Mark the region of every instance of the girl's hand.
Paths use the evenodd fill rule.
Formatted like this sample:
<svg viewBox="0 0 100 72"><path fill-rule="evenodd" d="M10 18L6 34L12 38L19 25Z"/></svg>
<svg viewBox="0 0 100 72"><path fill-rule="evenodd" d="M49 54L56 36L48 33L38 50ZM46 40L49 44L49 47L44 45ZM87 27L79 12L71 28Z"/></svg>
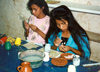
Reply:
<svg viewBox="0 0 100 72"><path fill-rule="evenodd" d="M29 25L32 30L36 31L38 29L35 25L31 24Z"/></svg>
<svg viewBox="0 0 100 72"><path fill-rule="evenodd" d="M25 21L24 20L24 25L26 30L30 29L29 28L29 24Z"/></svg>
<svg viewBox="0 0 100 72"><path fill-rule="evenodd" d="M70 48L72 47L68 46L61 45L59 48L60 51L65 52L70 51L72 49Z"/></svg>
<svg viewBox="0 0 100 72"><path fill-rule="evenodd" d="M55 41L54 39L54 44L55 46L59 46L59 44L63 41L58 37L56 37Z"/></svg>

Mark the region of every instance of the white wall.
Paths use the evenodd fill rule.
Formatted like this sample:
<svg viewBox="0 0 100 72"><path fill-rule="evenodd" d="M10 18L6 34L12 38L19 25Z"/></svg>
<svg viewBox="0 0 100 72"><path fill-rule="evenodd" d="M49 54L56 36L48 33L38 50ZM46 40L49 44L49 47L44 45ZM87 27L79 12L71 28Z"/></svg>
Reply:
<svg viewBox="0 0 100 72"><path fill-rule="evenodd" d="M24 19L28 18L30 16L30 12L26 9L26 5L28 0L0 0L0 33L5 33L9 35L9 36L16 37L22 37L20 38L24 39L24 32L23 23L22 23Z"/></svg>
<svg viewBox="0 0 100 72"><path fill-rule="evenodd" d="M81 4L92 5L96 6L100 6L100 0L54 0L57 1L63 1L67 2L65 1L69 2Z"/></svg>

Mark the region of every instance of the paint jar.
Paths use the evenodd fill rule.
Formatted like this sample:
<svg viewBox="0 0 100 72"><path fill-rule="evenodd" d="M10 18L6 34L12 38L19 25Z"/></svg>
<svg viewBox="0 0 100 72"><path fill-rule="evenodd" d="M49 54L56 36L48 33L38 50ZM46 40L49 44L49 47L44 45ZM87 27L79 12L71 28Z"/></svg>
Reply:
<svg viewBox="0 0 100 72"><path fill-rule="evenodd" d="M6 43L5 41L5 48L6 50L10 50L11 48L11 44L8 40Z"/></svg>
<svg viewBox="0 0 100 72"><path fill-rule="evenodd" d="M0 39L0 44L2 44L2 45L6 42L7 38L6 36Z"/></svg>
<svg viewBox="0 0 100 72"><path fill-rule="evenodd" d="M47 43L46 45L45 43L45 52L50 52L51 46L51 45Z"/></svg>
<svg viewBox="0 0 100 72"><path fill-rule="evenodd" d="M74 55L73 60L73 65L78 66L80 65L80 56L78 55Z"/></svg>
<svg viewBox="0 0 100 72"><path fill-rule="evenodd" d="M76 67L73 65L69 65L68 68L68 72L76 72Z"/></svg>
<svg viewBox="0 0 100 72"><path fill-rule="evenodd" d="M21 38L17 37L15 41L15 45L18 46L22 45L21 44Z"/></svg>
<svg viewBox="0 0 100 72"><path fill-rule="evenodd" d="M44 62L48 62L49 60L49 53L48 52L44 52L44 56L43 60Z"/></svg>

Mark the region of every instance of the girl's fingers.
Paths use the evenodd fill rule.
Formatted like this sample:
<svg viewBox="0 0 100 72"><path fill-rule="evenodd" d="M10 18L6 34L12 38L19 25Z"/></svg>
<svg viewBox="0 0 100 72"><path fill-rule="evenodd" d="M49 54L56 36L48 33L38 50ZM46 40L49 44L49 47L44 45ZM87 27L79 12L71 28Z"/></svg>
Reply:
<svg viewBox="0 0 100 72"><path fill-rule="evenodd" d="M63 48L63 52L66 52L65 48L63 46L62 50Z"/></svg>
<svg viewBox="0 0 100 72"><path fill-rule="evenodd" d="M56 37L57 41L61 43L62 41L58 36L57 39Z"/></svg>
<svg viewBox="0 0 100 72"><path fill-rule="evenodd" d="M35 31L36 31L37 27L35 25L31 24L29 24L30 28Z"/></svg>
<svg viewBox="0 0 100 72"><path fill-rule="evenodd" d="M60 48L61 51L66 52L66 49L64 45L61 45Z"/></svg>
<svg viewBox="0 0 100 72"><path fill-rule="evenodd" d="M64 53L64 49L62 45L59 47L60 51L63 51Z"/></svg>
<svg viewBox="0 0 100 72"><path fill-rule="evenodd" d="M29 25L25 20L24 22L25 28L28 29L29 29Z"/></svg>
<svg viewBox="0 0 100 72"><path fill-rule="evenodd" d="M24 24L27 24L26 20L25 22L24 20Z"/></svg>
<svg viewBox="0 0 100 72"><path fill-rule="evenodd" d="M63 53L65 51L63 47L62 48Z"/></svg>

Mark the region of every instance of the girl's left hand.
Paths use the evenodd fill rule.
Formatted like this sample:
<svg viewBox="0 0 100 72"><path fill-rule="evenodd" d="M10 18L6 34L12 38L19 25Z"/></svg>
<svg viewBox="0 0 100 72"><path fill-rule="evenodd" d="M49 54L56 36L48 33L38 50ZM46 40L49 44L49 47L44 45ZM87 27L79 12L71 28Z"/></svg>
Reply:
<svg viewBox="0 0 100 72"><path fill-rule="evenodd" d="M54 41L54 45L57 46L59 46L62 41L59 37L56 37Z"/></svg>
<svg viewBox="0 0 100 72"><path fill-rule="evenodd" d="M31 24L29 24L30 28L35 31L38 29L35 25Z"/></svg>
<svg viewBox="0 0 100 72"><path fill-rule="evenodd" d="M66 46L62 45L59 47L60 51L65 52L72 50L71 49L71 47L70 46Z"/></svg>

